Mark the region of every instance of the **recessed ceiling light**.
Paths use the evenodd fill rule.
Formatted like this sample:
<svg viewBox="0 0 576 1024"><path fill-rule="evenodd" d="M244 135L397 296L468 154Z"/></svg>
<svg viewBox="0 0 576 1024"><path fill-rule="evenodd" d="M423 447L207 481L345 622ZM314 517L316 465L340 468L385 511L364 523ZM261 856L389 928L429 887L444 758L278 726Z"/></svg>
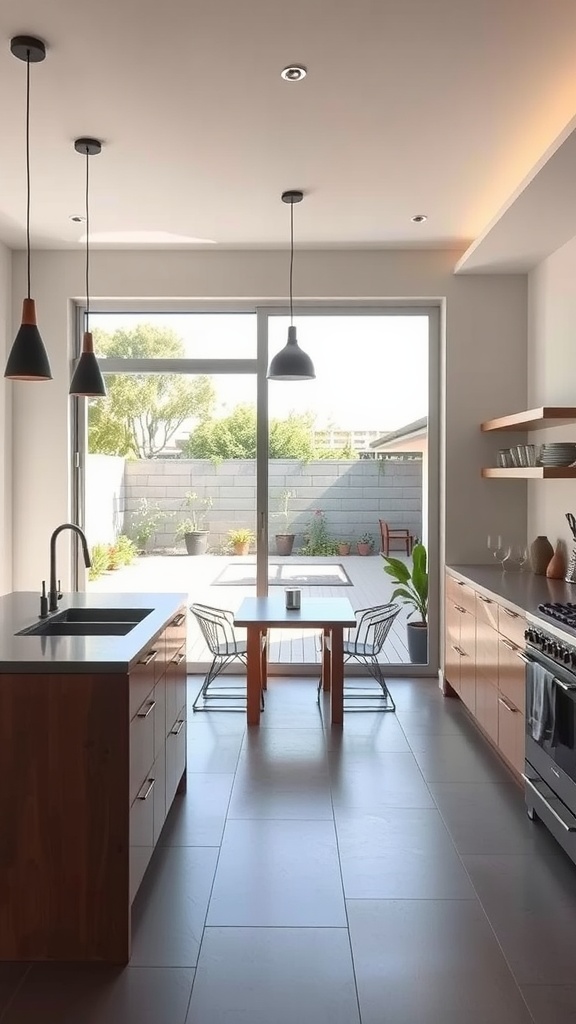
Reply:
<svg viewBox="0 0 576 1024"><path fill-rule="evenodd" d="M292 82L302 80L307 74L307 69L301 65L289 65L282 70L281 77L286 80Z"/></svg>
<svg viewBox="0 0 576 1024"><path fill-rule="evenodd" d="M425 222L427 219L427 215L421 214L417 214L419 215L414 215L411 219L412 222L418 224Z"/></svg>
<svg viewBox="0 0 576 1024"><path fill-rule="evenodd" d="M85 222L86 218L85 216L79 215L71 215L69 218L72 222L77 223L81 223Z"/></svg>

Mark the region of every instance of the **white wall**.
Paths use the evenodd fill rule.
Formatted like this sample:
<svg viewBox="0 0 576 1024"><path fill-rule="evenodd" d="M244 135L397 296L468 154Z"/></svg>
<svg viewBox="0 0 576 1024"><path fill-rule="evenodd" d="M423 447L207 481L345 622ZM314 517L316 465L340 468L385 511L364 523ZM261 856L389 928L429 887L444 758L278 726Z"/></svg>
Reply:
<svg viewBox="0 0 576 1024"><path fill-rule="evenodd" d="M480 480L480 466L492 461L497 442L478 431L480 420L526 405L526 276L453 276L452 269L460 253L445 251L304 251L298 252L294 278L297 297L304 299L446 299L446 554L448 562L486 561L485 535L498 531L513 539L522 539L525 532L525 484ZM15 475L14 523L16 548L14 582L16 590L37 586L40 571L46 569L50 530L70 515L69 466L69 403L70 347L73 322L70 298L83 295L83 258L80 252L39 252L34 254L34 281L40 327L50 355L55 381L33 389L22 384L14 398L14 456L19 470ZM92 292L101 298L197 298L201 299L246 298L286 302L287 264L285 252L249 252L95 251L92 263ZM23 253L14 259L15 296L22 293L25 269ZM381 367L383 399L388 385L385 366ZM59 562L63 582L67 582L63 557ZM407 365L405 387L410 388L410 369ZM14 319L19 319L19 303L14 302ZM45 446L50 436L50 458Z"/></svg>
<svg viewBox="0 0 576 1024"><path fill-rule="evenodd" d="M529 393L529 407L544 405L576 406L576 236L538 266L529 276L529 330L528 337ZM576 482L572 480L531 482L528 492L528 518L529 540L540 534L546 534L554 545L561 538L571 549L573 542L565 517L567 510L576 513ZM576 424L548 429L532 434L529 439L538 443L561 440L576 441Z"/></svg>
<svg viewBox="0 0 576 1024"><path fill-rule="evenodd" d="M123 532L125 507L124 490L125 458L98 454L92 454L87 457L85 465L85 518L84 529L90 547L96 544L112 544L118 535Z"/></svg>
<svg viewBox="0 0 576 1024"><path fill-rule="evenodd" d="M0 379L0 564L0 595L9 592L12 588L12 555L13 551L12 534L12 391L13 385L3 377L3 369L13 340L12 333L12 269L11 252L0 242L0 364L2 368Z"/></svg>

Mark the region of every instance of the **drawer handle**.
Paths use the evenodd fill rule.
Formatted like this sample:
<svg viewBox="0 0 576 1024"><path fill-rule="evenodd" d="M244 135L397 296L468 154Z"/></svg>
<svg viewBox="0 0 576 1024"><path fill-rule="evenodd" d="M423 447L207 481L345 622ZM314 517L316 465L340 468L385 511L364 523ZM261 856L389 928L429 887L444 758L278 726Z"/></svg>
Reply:
<svg viewBox="0 0 576 1024"><path fill-rule="evenodd" d="M540 792L537 787L529 777L522 773L522 777L527 785L534 791L550 813L567 832L572 832L576 831L576 827L568 824L543 796Z"/></svg>
<svg viewBox="0 0 576 1024"><path fill-rule="evenodd" d="M181 731L184 725L184 720L178 720L174 727L171 730L171 735L178 735Z"/></svg>
<svg viewBox="0 0 576 1024"><path fill-rule="evenodd" d="M503 705L509 712L514 713L518 713L518 709L510 704L503 698L499 697L498 699L499 703Z"/></svg>
<svg viewBox="0 0 576 1024"><path fill-rule="evenodd" d="M461 613L466 613L466 609L463 607L459 605L456 605L454 606L457 611Z"/></svg>
<svg viewBox="0 0 576 1024"><path fill-rule="evenodd" d="M157 649L151 649L148 653L144 658L139 661L139 665L140 664L147 666L157 657L158 653Z"/></svg>
<svg viewBox="0 0 576 1024"><path fill-rule="evenodd" d="M485 597L479 594L477 595L480 601L487 604L493 604L492 600Z"/></svg>
<svg viewBox="0 0 576 1024"><path fill-rule="evenodd" d="M465 652L458 646L456 645L451 645L452 650L453 650L460 656L465 656Z"/></svg>
<svg viewBox="0 0 576 1024"><path fill-rule="evenodd" d="M462 587L463 586L465 585L463 581L457 580L455 581L457 584L457 585Z"/></svg>
<svg viewBox="0 0 576 1024"><path fill-rule="evenodd" d="M156 705L156 700L152 700L142 707L146 706L147 710L143 711L142 708L137 714L137 718L147 718L152 711Z"/></svg>
<svg viewBox="0 0 576 1024"><path fill-rule="evenodd" d="M179 666L184 661L185 657L185 653L181 653L172 659L172 664Z"/></svg>
<svg viewBox="0 0 576 1024"><path fill-rule="evenodd" d="M500 606L502 611L511 618L515 619L519 617L518 613L516 613L508 609L503 606Z"/></svg>
<svg viewBox="0 0 576 1024"><path fill-rule="evenodd" d="M147 799L152 791L155 784L155 779L151 778L151 779L146 780L145 786L147 786L145 793L139 792L137 799L144 801Z"/></svg>
<svg viewBox="0 0 576 1024"><path fill-rule="evenodd" d="M186 617L184 613L180 613L172 620L171 625L177 627L178 627L184 623Z"/></svg>
<svg viewBox="0 0 576 1024"><path fill-rule="evenodd" d="M500 636L500 641L506 648L515 653L518 653L518 648L512 643L506 639Z"/></svg>

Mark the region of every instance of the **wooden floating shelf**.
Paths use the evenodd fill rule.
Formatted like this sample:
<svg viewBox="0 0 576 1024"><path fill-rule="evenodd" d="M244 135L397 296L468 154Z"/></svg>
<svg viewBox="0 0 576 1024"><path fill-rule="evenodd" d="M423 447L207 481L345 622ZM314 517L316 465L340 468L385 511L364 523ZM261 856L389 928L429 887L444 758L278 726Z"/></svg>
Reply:
<svg viewBox="0 0 576 1024"><path fill-rule="evenodd" d="M576 423L576 407L541 407L534 409L485 421L481 425L482 432L497 431L518 431L564 425Z"/></svg>
<svg viewBox="0 0 576 1024"><path fill-rule="evenodd" d="M486 478L503 479L572 479L576 478L576 466L570 466L566 467L494 467L482 468L481 473L482 477Z"/></svg>

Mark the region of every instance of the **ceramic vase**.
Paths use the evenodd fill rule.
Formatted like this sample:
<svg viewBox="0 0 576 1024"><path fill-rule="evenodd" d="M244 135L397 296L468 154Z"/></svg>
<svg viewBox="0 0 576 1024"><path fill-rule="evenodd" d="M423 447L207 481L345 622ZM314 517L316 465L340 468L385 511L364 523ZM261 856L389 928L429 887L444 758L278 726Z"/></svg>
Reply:
<svg viewBox="0 0 576 1024"><path fill-rule="evenodd" d="M536 538L532 543L530 549L530 562L533 573L537 575L545 575L548 565L554 554L554 550L550 542L546 536L542 535Z"/></svg>
<svg viewBox="0 0 576 1024"><path fill-rule="evenodd" d="M565 577L567 565L564 549L562 542L558 542L556 549L546 569L546 577L553 579L562 579Z"/></svg>

